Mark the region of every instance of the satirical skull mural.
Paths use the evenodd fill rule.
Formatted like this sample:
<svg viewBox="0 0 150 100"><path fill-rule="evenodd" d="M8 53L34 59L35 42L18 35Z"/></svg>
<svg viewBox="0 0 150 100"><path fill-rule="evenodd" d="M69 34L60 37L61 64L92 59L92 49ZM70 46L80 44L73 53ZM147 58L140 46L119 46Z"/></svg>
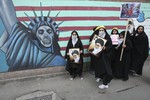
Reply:
<svg viewBox="0 0 150 100"><path fill-rule="evenodd" d="M47 26L40 26L37 31L36 34L36 36L39 40L42 45L46 47L50 47L52 45L52 41L54 37L54 34L51 28Z"/></svg>
<svg viewBox="0 0 150 100"><path fill-rule="evenodd" d="M47 16L43 16L43 14L42 9L41 10L41 16L37 16L36 12L33 10L35 17L34 19L31 18L25 13L31 22L29 24L25 23L27 25L26 26L17 20L13 4L11 0L0 0L0 15L3 23L5 27L6 32L3 33L3 36L7 37L3 43L1 50L6 53L6 60L8 67L9 65L8 71L20 70L27 69L40 68L44 67L57 66L64 66L66 63L65 59L62 56L60 52L60 47L58 43L58 37L59 33L58 26L60 24L56 24L55 19L52 19L49 17L50 13L50 11ZM55 16L57 17L59 13ZM42 5L41 3L41 9Z"/></svg>

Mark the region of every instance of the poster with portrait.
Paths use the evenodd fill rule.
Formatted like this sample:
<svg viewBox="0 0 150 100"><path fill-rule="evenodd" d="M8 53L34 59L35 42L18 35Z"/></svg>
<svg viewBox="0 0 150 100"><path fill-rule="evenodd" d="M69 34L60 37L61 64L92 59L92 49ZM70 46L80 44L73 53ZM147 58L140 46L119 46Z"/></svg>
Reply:
<svg viewBox="0 0 150 100"><path fill-rule="evenodd" d="M91 43L90 44L88 50L90 53L96 56L99 56L100 54L100 53L105 45L107 41L108 40L104 39L97 35L94 35L94 36Z"/></svg>
<svg viewBox="0 0 150 100"><path fill-rule="evenodd" d="M112 41L113 46L114 45L118 45L119 35L111 35L110 37Z"/></svg>
<svg viewBox="0 0 150 100"><path fill-rule="evenodd" d="M73 49L69 49L69 53L70 61L73 63L79 63L80 57L80 49L78 48L71 48Z"/></svg>
<svg viewBox="0 0 150 100"><path fill-rule="evenodd" d="M120 10L120 18L138 18L139 14L140 14L140 10L141 4L139 3L124 3L126 4L122 4Z"/></svg>

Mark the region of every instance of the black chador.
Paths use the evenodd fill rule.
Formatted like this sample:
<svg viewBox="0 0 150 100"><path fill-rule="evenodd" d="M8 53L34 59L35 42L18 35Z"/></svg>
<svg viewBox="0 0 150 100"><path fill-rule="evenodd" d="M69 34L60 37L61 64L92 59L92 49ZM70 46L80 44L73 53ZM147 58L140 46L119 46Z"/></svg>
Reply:
<svg viewBox="0 0 150 100"><path fill-rule="evenodd" d="M117 50L114 48L118 45L116 44L111 44L113 45L112 49L111 58L111 65L112 73L114 70L114 65L116 57ZM109 36L114 35L118 35L119 36L118 28L114 27L111 32L111 35Z"/></svg>
<svg viewBox="0 0 150 100"><path fill-rule="evenodd" d="M145 32L144 33L144 28L143 26L139 26L131 37L132 45L133 43L132 58L132 62L130 70L139 75L142 75L143 66L145 61L147 58L149 54L149 45L148 38Z"/></svg>
<svg viewBox="0 0 150 100"><path fill-rule="evenodd" d="M122 58L120 62L120 58L122 50L123 40L125 32L126 31L122 31L120 34L120 38L119 42L120 41L119 45L115 48L117 50L115 60L114 66L114 70L113 72L114 76L118 78L122 78L124 80L128 80L128 76L129 68L131 64L131 55L132 45L131 41L128 37L128 35L125 42L125 46L123 52ZM127 34L129 34L128 32Z"/></svg>
<svg viewBox="0 0 150 100"><path fill-rule="evenodd" d="M81 77L82 77L83 62L83 53L84 55L83 51L84 53L83 46L83 45L77 32L76 31L72 31L71 35L66 48L66 52L65 57L67 60L66 69L70 74L72 77L73 78L75 78L76 74L78 74L80 78ZM74 48L79 48L80 50L80 55L79 64L75 64L71 62L70 63L70 58L68 54L69 53L69 49L73 49ZM76 67L72 67L75 65L78 65Z"/></svg>
<svg viewBox="0 0 150 100"><path fill-rule="evenodd" d="M110 37L105 28L105 27L100 26L95 29L95 33L94 34L98 35L103 38L107 40L107 41L104 48L103 49L100 53L100 55L98 57L96 56L93 57L92 63L95 69L95 78L102 78L103 80L103 84L106 85L111 81L112 77L111 64L111 60L110 55L111 57L112 42Z"/></svg>

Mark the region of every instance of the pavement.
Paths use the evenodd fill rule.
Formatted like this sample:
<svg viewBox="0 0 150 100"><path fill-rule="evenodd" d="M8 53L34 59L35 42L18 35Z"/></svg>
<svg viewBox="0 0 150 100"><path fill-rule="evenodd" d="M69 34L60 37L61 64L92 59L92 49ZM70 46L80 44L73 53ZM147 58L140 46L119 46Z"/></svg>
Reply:
<svg viewBox="0 0 150 100"><path fill-rule="evenodd" d="M71 81L70 78L69 74L65 71L64 71L60 73L50 74L36 75L33 77L25 76L27 77L9 78L11 79L4 77L7 79L5 79L1 77L0 82L0 100L150 100L150 61L149 59L144 63L143 75L139 77L131 75L130 73L128 81L123 81L119 79L113 79L109 85L109 88L107 89L102 90L97 87L101 84L101 82L97 83L93 74L89 73L86 69L83 73L83 75L84 79L82 80L78 77ZM4 76L6 75L0 74Z"/></svg>

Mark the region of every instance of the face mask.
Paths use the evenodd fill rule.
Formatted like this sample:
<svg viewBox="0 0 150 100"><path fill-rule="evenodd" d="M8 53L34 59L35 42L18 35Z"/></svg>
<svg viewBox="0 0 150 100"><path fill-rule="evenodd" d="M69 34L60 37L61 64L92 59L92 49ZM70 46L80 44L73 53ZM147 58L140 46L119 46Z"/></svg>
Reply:
<svg viewBox="0 0 150 100"><path fill-rule="evenodd" d="M99 32L99 36L104 38L105 34L105 32L101 31Z"/></svg>
<svg viewBox="0 0 150 100"><path fill-rule="evenodd" d="M71 37L73 38L71 39L75 40L77 37L77 35Z"/></svg>

